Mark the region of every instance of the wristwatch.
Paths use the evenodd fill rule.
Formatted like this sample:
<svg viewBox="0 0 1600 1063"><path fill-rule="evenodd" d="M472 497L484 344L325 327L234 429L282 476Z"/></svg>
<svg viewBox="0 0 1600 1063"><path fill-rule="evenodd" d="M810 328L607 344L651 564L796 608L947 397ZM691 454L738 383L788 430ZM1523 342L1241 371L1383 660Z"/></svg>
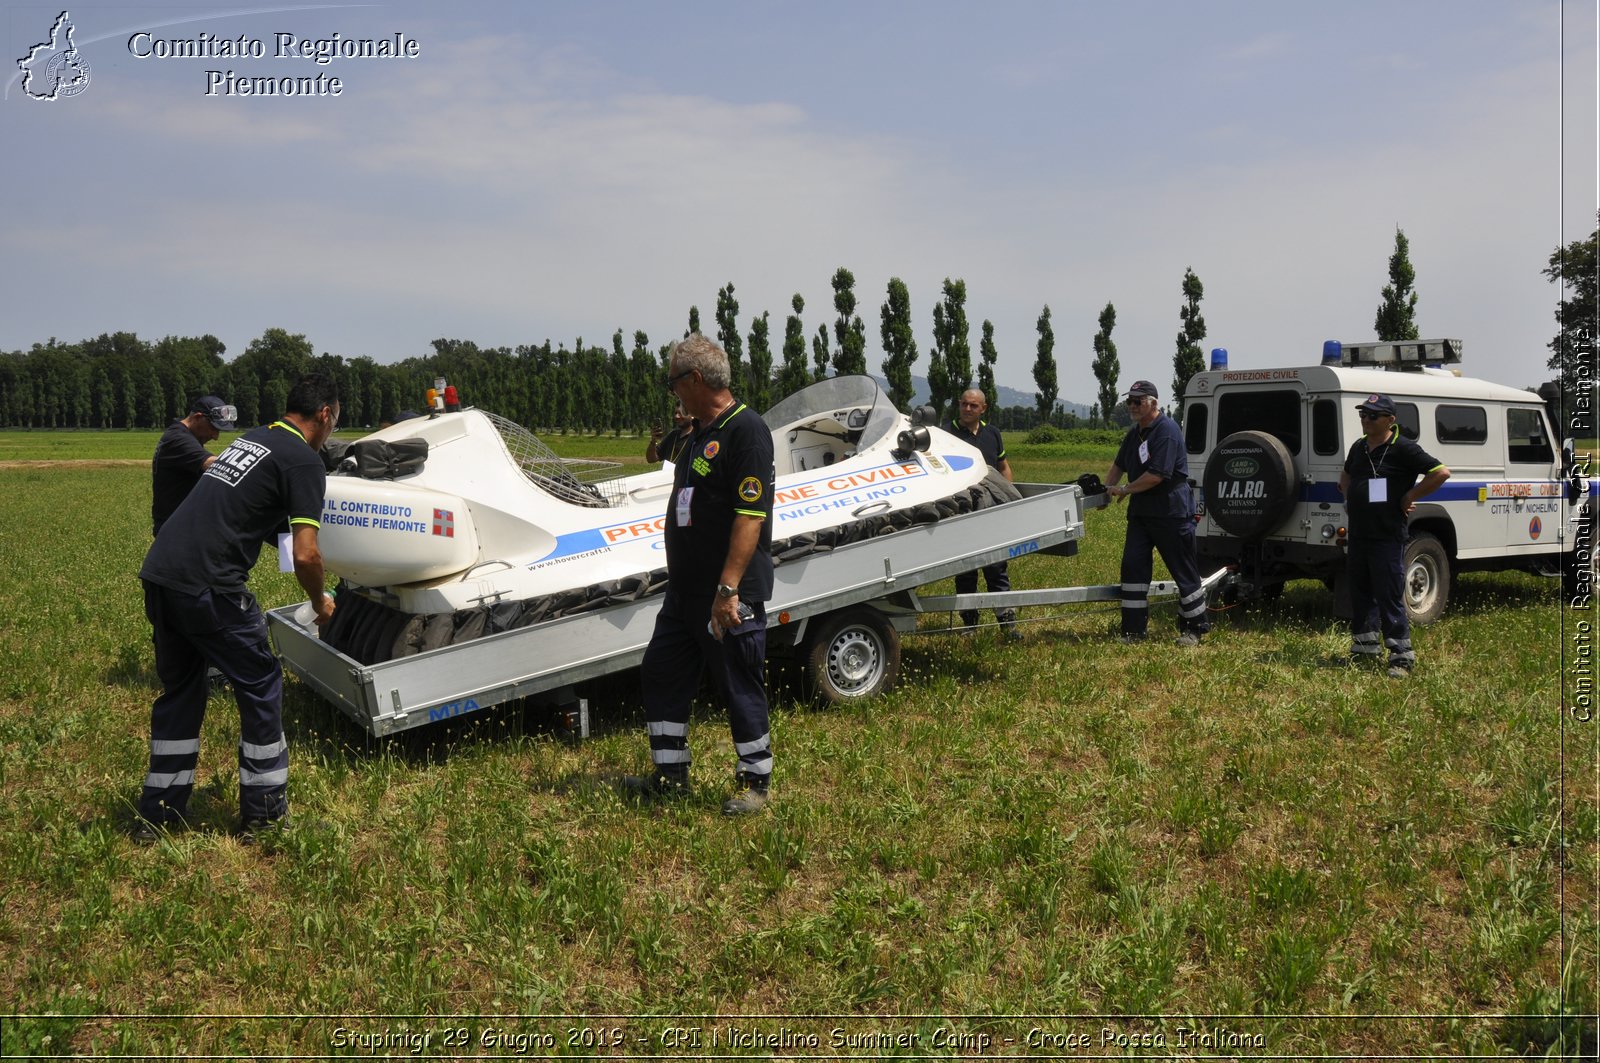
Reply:
<svg viewBox="0 0 1600 1063"><path fill-rule="evenodd" d="M717 595L719 598L726 599L732 598L738 595L738 587L724 584L717 585Z"/></svg>

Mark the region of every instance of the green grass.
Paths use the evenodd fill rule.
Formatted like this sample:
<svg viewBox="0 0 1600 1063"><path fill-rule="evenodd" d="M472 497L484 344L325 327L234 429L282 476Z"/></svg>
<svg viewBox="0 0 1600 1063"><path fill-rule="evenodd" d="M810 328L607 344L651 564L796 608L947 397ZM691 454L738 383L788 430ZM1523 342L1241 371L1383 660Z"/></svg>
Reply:
<svg viewBox="0 0 1600 1063"><path fill-rule="evenodd" d="M1594 1033L1596 944L1595 724L1561 723L1561 620L1555 583L1513 573L1464 576L1445 619L1415 634L1421 665L1409 682L1327 666L1347 642L1321 586L1299 582L1269 607L1225 614L1199 651L1172 648L1173 609L1156 609L1151 643L1119 646L1114 607L1025 612L1025 642L945 637L943 615L906 641L902 684L869 706L819 709L782 696L773 717L778 799L765 817L733 823L717 814L733 762L720 710L696 709L694 796L653 810L622 803L608 781L648 762L633 677L593 684L594 739L576 747L553 736L536 710L503 709L374 741L292 679L286 693L293 813L311 825L257 850L234 840L237 723L230 698L213 698L204 731L194 831L145 850L122 836L144 772L153 681L136 571L148 540L148 470L132 465L0 467L10 511L2 537L14 577L0 589L0 949L0 1011L50 1017L0 1020L1 1052L338 1054L375 1051L337 1042L339 1031L428 1031L434 1056L457 1028L482 1052L486 1029L556 1038L537 1054L588 1054L620 1024L633 1051L672 1054L661 1034L673 1024L829 1033L916 1032L926 1054L939 1030L1004 1038L990 1052L1021 1054L1029 1027L1137 1054L1139 1037L1176 1049L1183 1028L1259 1036L1232 1049L1244 1055L1537 1053ZM1029 557L1011 566L1018 587L1115 582L1124 511L1094 510L1079 557ZM232 1018L227 1015L900 1014L907 1019L643 1020ZM1106 466L1109 452L1042 456L1012 441L1019 479L1062 481ZM564 454L633 459L639 440L554 439ZM147 458L155 435L144 433L142 454L100 450L105 434L79 433L58 457ZM254 580L265 605L296 600L294 582L263 563ZM1004 1019L1103 1013L1168 1019Z"/></svg>

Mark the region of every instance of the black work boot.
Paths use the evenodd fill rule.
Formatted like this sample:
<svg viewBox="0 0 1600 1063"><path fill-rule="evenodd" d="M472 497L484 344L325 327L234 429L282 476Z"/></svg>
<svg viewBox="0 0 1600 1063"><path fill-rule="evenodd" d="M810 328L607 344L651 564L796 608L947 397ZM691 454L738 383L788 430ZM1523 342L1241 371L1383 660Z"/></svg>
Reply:
<svg viewBox="0 0 1600 1063"><path fill-rule="evenodd" d="M622 778L620 786L622 793L633 800L641 802L655 801L667 798L688 796L690 786L687 768L671 768L657 767L650 775L629 775Z"/></svg>
<svg viewBox="0 0 1600 1063"><path fill-rule="evenodd" d="M736 776L736 793L722 804L722 814L729 816L742 816L760 813L770 801L770 776L755 776L740 771Z"/></svg>

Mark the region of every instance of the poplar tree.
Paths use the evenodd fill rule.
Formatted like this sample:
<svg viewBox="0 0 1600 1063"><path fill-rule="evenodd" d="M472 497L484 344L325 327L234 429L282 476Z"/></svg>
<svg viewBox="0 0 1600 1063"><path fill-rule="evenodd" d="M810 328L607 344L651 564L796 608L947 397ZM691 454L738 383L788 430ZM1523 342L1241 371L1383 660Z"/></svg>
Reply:
<svg viewBox="0 0 1600 1063"><path fill-rule="evenodd" d="M821 325L812 340L812 348L814 364L813 382L818 382L827 379L830 362L828 331L826 325Z"/></svg>
<svg viewBox="0 0 1600 1063"><path fill-rule="evenodd" d="M1382 299L1375 316L1374 326L1378 340L1388 342L1418 339L1419 334L1415 321L1415 312L1418 296L1413 289L1415 273L1408 256L1409 243L1405 235L1397 226L1395 234L1395 249L1389 260L1389 284L1382 289Z"/></svg>
<svg viewBox="0 0 1600 1063"><path fill-rule="evenodd" d="M1046 303L1036 322L1038 336L1033 374L1033 378L1037 389L1036 404L1041 423L1050 424L1058 397L1058 373L1053 351L1054 339L1050 308Z"/></svg>
<svg viewBox="0 0 1600 1063"><path fill-rule="evenodd" d="M986 405L998 414L998 395L993 368L997 361L998 355L993 339L994 329L991 321L985 319L982 324L982 338L980 344L980 362L978 376L978 387L984 393Z"/></svg>
<svg viewBox="0 0 1600 1063"><path fill-rule="evenodd" d="M792 312L786 320L782 367L779 374L775 399L781 399L802 389L811 382L810 370L808 366L806 341L801 316L804 306L804 298L796 292L791 300Z"/></svg>
<svg viewBox="0 0 1600 1063"><path fill-rule="evenodd" d="M861 318L855 313L857 302L853 289L854 276L847 268L840 267L833 276L834 306L838 316L834 325L834 337L838 346L833 356L835 375L865 375L867 371L865 351L865 329Z"/></svg>
<svg viewBox="0 0 1600 1063"><path fill-rule="evenodd" d="M1092 370L1098 383L1098 396L1097 409L1105 424L1111 425L1110 411L1117 405L1120 368L1116 345L1110 336L1117 320L1114 305L1108 302L1100 314L1098 321L1100 328L1093 338L1094 358L1092 364Z"/></svg>
<svg viewBox="0 0 1600 1063"><path fill-rule="evenodd" d="M697 305L692 305L689 309L688 324L688 328L684 335L685 338L692 334L700 332L700 317Z"/></svg>
<svg viewBox="0 0 1600 1063"><path fill-rule="evenodd" d="M743 392L748 390L746 376L743 364L743 345L737 322L739 305L734 296L734 285L730 282L717 294L716 316L718 341L728 356L731 384L734 390Z"/></svg>
<svg viewBox="0 0 1600 1063"><path fill-rule="evenodd" d="M1203 285L1192 269L1187 267L1182 284L1183 303L1179 315L1184 327L1176 336L1176 350L1173 360L1174 373L1173 388L1177 416L1181 419L1183 408L1183 396L1188 383L1192 376L1203 369L1203 353L1199 342L1205 338L1206 328L1199 306L1203 293Z"/></svg>
<svg viewBox="0 0 1600 1063"><path fill-rule="evenodd" d="M769 313L765 312L753 321L750 335L749 360L749 386L744 399L756 412L764 412L771 404L771 373L773 358L769 343Z"/></svg>
<svg viewBox="0 0 1600 1063"><path fill-rule="evenodd" d="M887 381L890 402L898 409L905 410L913 400L914 389L912 369L918 354L912 323L909 294L906 284L899 278L891 278L887 286L887 297L880 311L881 335L885 355L881 368Z"/></svg>
<svg viewBox="0 0 1600 1063"><path fill-rule="evenodd" d="M946 278L942 285L943 299L935 309L935 346L942 369L941 390L934 393L930 400L941 413L953 411L953 402L971 385L972 369L968 322L965 311L966 289L964 280ZM934 368L930 365L930 389L934 384Z"/></svg>

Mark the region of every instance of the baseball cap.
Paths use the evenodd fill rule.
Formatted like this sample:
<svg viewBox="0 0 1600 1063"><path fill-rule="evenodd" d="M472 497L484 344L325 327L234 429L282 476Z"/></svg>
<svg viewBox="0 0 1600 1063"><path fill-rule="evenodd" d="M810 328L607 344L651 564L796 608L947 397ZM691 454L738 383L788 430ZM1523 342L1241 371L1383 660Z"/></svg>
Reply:
<svg viewBox="0 0 1600 1063"><path fill-rule="evenodd" d="M1364 411L1377 414L1392 416L1397 416L1397 410L1395 404L1389 397L1378 394L1370 394L1364 401L1355 407L1359 411Z"/></svg>
<svg viewBox="0 0 1600 1063"><path fill-rule="evenodd" d="M207 395L196 400L190 412L203 413L214 428L223 431L230 431L235 428L238 412L234 406L224 403L222 399L214 395Z"/></svg>
<svg viewBox="0 0 1600 1063"><path fill-rule="evenodd" d="M1146 380L1137 380L1129 389L1125 397L1127 399L1144 398L1142 397L1159 398L1157 387L1151 382Z"/></svg>

